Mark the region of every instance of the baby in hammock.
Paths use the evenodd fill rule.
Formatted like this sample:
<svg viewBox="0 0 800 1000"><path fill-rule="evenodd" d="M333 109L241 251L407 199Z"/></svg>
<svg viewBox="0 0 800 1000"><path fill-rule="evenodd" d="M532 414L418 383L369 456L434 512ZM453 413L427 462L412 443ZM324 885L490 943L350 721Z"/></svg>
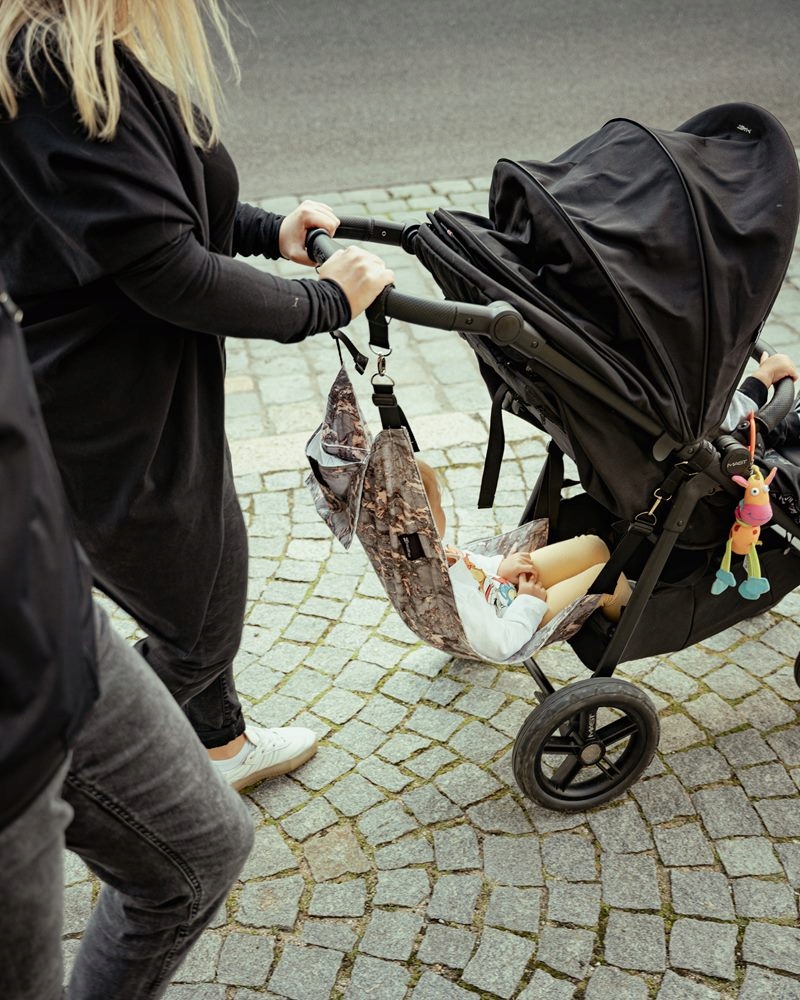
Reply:
<svg viewBox="0 0 800 1000"><path fill-rule="evenodd" d="M474 650L489 659L505 660L521 648L538 628L546 624L569 603L586 594L611 554L605 544L598 536L584 535L538 548L534 553L520 552L505 557L501 555L485 556L445 545L450 578L459 613L467 639ZM418 461L421 478L439 535L443 538L446 525L438 479L433 469L423 461ZM630 586L621 575L614 592L602 596L601 610L610 620L617 620L630 595Z"/></svg>

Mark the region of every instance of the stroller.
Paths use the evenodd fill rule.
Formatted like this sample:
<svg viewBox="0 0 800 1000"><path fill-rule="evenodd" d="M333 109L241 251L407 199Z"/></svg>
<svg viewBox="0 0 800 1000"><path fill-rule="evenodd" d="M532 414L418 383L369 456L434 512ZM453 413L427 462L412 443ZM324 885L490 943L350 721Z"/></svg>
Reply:
<svg viewBox="0 0 800 1000"><path fill-rule="evenodd" d="M447 302L424 301L388 289L368 313L371 343L379 353L388 348L386 317L461 333L474 352L492 401L491 427L479 505L490 507L503 457L503 413L511 412L550 436L547 458L517 528L546 524L550 542L592 531L608 540L613 555L587 597L608 592L621 572L636 585L619 623L612 623L585 600L576 628L558 631L592 675L555 689L531 654L523 660L538 688L539 703L523 723L513 748L513 775L524 794L552 810L584 810L620 795L648 768L659 739L658 714L650 699L629 682L612 676L619 663L685 648L771 607L800 583L797 508L773 506L773 520L761 529L761 564L770 589L754 596L737 587L711 593L742 489L730 478L764 459L763 438L794 405L793 383L783 379L755 419L755 453L743 425L730 435L719 430L748 360L766 348L758 339L787 270L797 228L800 185L794 147L780 123L762 108L730 103L700 113L673 131L651 129L627 119L615 119L549 163L500 160L493 173L488 218L440 208L422 225L344 218L336 236L398 245L417 256L446 295ZM390 439L416 447L391 385L376 382L373 396ZM308 237L309 253L321 262L339 246L320 230ZM583 490L565 497L564 456L573 461ZM782 460L785 497L799 494L790 453ZM417 491L416 508L426 503L413 471L404 485ZM389 593L401 615L408 587ZM464 653L457 634L440 646ZM800 654L794 676L800 685Z"/></svg>

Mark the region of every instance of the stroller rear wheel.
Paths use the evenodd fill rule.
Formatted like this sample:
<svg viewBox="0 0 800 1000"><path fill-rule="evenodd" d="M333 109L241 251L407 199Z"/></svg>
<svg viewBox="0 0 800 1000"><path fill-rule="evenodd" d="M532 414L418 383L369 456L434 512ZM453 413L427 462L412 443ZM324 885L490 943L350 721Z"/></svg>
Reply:
<svg viewBox="0 0 800 1000"><path fill-rule="evenodd" d="M795 660L794 669L794 676L795 682L799 688L800 686L800 652Z"/></svg>
<svg viewBox="0 0 800 1000"><path fill-rule="evenodd" d="M527 718L520 729L513 748L512 763L515 780L527 797L550 809L565 811L577 811L604 803L624 792L649 765L658 743L660 728L657 712L650 699L630 683L616 678L589 678L563 687L547 697Z"/></svg>

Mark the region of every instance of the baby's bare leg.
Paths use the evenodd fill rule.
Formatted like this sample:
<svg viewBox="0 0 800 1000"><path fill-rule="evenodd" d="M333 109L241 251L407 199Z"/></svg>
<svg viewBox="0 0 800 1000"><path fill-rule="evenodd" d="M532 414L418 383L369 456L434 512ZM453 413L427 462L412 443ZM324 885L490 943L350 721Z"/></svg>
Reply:
<svg viewBox="0 0 800 1000"><path fill-rule="evenodd" d="M533 564L539 576L539 583L546 589L576 576L589 568L609 560L610 555L607 545L596 535L581 535L566 540L550 544L532 553Z"/></svg>
<svg viewBox="0 0 800 1000"><path fill-rule="evenodd" d="M546 601L548 609L543 618L541 625L546 625L556 614L573 601L586 594L597 576L604 567L604 563L598 563L568 579L562 580L548 588ZM629 599L632 591L625 578L620 575L613 595L604 595L601 605L604 615L615 622L619 619L622 609Z"/></svg>

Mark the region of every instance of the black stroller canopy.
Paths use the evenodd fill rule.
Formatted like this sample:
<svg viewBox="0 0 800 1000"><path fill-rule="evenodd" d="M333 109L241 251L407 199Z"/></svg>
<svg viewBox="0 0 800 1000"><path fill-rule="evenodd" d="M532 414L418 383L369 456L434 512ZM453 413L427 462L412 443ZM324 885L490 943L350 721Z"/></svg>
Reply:
<svg viewBox="0 0 800 1000"><path fill-rule="evenodd" d="M559 320L552 342L592 372L611 380L619 392L653 417L676 442L687 443L716 433L754 340L777 295L791 255L798 218L798 167L791 141L780 123L764 109L744 104L729 104L703 111L673 131L650 129L627 119L615 119L549 163L500 161L495 168L490 197L491 227L481 227L473 216L471 228L482 268L518 293L511 300L525 313L518 296Z"/></svg>

